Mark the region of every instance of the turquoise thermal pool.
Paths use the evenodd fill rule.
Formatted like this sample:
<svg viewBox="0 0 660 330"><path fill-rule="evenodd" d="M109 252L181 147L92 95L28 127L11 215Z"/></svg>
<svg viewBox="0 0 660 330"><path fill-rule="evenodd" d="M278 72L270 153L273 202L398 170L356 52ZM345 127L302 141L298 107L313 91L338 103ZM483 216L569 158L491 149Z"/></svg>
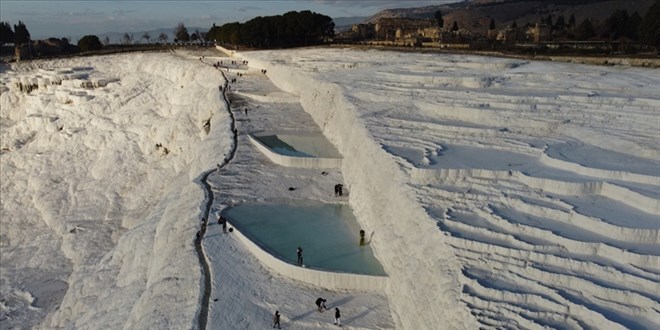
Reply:
<svg viewBox="0 0 660 330"><path fill-rule="evenodd" d="M349 206L336 204L307 203L303 205L293 204L245 204L225 209L222 213L229 222L260 247L276 257L289 263L296 264L297 260L296 249L302 247L305 267L321 270L358 274L382 276L386 275L384 269L375 257L369 245L360 246L359 227ZM371 233L367 233L365 242L369 242Z"/></svg>

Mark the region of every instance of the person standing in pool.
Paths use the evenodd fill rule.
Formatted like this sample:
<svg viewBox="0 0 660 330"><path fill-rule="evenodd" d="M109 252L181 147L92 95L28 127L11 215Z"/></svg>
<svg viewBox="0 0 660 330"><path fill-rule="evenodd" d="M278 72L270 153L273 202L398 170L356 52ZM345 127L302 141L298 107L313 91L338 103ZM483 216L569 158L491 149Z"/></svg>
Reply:
<svg viewBox="0 0 660 330"><path fill-rule="evenodd" d="M298 247L297 250L297 264L300 266L304 265L303 264L303 251L301 247Z"/></svg>

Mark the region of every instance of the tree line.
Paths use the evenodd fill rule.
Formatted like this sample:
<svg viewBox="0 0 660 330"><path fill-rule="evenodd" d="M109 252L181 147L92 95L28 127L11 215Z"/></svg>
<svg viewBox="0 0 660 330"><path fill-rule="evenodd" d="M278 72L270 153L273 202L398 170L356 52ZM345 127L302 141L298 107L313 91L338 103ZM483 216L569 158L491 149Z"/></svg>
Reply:
<svg viewBox="0 0 660 330"><path fill-rule="evenodd" d="M30 34L25 24L21 21L20 21L15 25L13 31L11 25L7 22L0 22L0 45L12 44L19 45L28 43L31 39Z"/></svg>
<svg viewBox="0 0 660 330"><path fill-rule="evenodd" d="M609 17L601 22L597 22L589 18L585 18L578 24L572 14L567 22L562 15L553 20L552 16L549 16L542 21L551 27L555 38L559 38L577 40L591 40L596 39L613 41L617 40L621 41L638 42L652 46L660 47L660 1L656 1L643 18L637 11L630 14L625 10L617 10Z"/></svg>
<svg viewBox="0 0 660 330"><path fill-rule="evenodd" d="M208 32L194 31L191 35L183 23L179 23L174 29L175 42L202 42L213 41L217 43L254 48L276 48L315 45L329 42L334 35L334 23L330 17L307 10L298 12L293 11L280 15L254 18L244 23L234 22L219 26L213 25ZM644 17L635 12L630 14L625 10L617 10L608 18L600 22L587 18L578 23L572 14L567 20L564 16L554 17L550 15L541 19L541 23L551 28L553 40L616 40L643 43L660 49L660 0L656 0ZM24 47L31 48L32 40L26 25L21 21L12 26L7 22L0 22L0 46L12 44L18 48ZM69 45L69 40L65 38L59 39L53 38L47 39L59 43L70 52L99 50L111 43L107 36L102 43L96 35L86 35L78 41L77 46ZM130 45L134 43L133 34L125 33L120 41L121 45ZM436 11L434 16L437 26L442 29L445 24L441 11ZM163 33L152 39L161 43L167 43L169 35ZM153 37L147 31L141 37L149 44ZM489 29L495 29L495 21L491 19ZM450 30L457 31L458 27L455 21ZM515 20L510 27L517 28Z"/></svg>
<svg viewBox="0 0 660 330"><path fill-rule="evenodd" d="M643 17L637 12L630 14L625 9L617 10L610 16L606 19L602 21L596 21L586 16L579 24L573 14L567 20L564 15L560 15L555 18L551 14L542 18L540 23L550 28L551 34L553 40L576 40L580 41L599 40L633 42L637 42L658 48L660 48L660 0L656 0L654 3ZM491 19L489 26L491 30L495 29L495 20ZM439 12L436 12L436 18L442 28L442 18L438 18ZM508 27L513 28L518 28L517 23L515 21ZM532 25L528 22L527 27Z"/></svg>
<svg viewBox="0 0 660 330"><path fill-rule="evenodd" d="M334 36L334 23L330 17L307 10L299 12L293 11L280 15L254 18L244 23L235 22L213 27L208 31L207 38L220 44L239 45L254 48L273 48L315 45L327 42Z"/></svg>

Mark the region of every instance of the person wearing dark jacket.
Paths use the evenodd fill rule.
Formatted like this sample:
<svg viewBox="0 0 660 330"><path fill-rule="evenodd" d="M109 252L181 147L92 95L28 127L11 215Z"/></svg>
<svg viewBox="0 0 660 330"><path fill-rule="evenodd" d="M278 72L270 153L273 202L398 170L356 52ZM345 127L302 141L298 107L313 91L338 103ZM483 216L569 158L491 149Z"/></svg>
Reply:
<svg viewBox="0 0 660 330"><path fill-rule="evenodd" d="M273 317L273 326L271 327L275 328L276 324L278 329L281 329L280 324L280 316L279 311L276 311Z"/></svg>
<svg viewBox="0 0 660 330"><path fill-rule="evenodd" d="M297 263L299 266L303 266L303 251L301 247L298 247L296 253L297 251Z"/></svg>
<svg viewBox="0 0 660 330"><path fill-rule="evenodd" d="M319 297L315 302L318 308L318 311L321 312L322 312L328 308L325 305L326 299L321 298Z"/></svg>
<svg viewBox="0 0 660 330"><path fill-rule="evenodd" d="M335 320L334 324L338 326L341 326L340 317L341 317L340 312L341 311L337 308L335 308Z"/></svg>

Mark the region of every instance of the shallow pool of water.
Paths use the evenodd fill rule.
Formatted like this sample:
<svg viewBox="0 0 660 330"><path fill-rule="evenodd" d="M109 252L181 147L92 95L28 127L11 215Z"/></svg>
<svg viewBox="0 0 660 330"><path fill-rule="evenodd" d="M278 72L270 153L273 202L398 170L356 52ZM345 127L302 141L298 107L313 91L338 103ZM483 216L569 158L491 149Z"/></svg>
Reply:
<svg viewBox="0 0 660 330"><path fill-rule="evenodd" d="M359 246L359 234L360 228L349 206L336 204L306 203L304 204L263 204L241 205L226 209L222 213L228 218L230 223L263 249L277 257L289 263L296 264L297 260L296 250L298 246L302 247L305 267L323 270L350 273L372 275L386 275L383 268L368 245ZM367 242L369 237L367 232Z"/></svg>
<svg viewBox="0 0 660 330"><path fill-rule="evenodd" d="M273 151L286 156L301 157L334 158L340 158L341 156L334 146L321 134L304 134L300 135L284 134L276 135L262 135L254 137Z"/></svg>

